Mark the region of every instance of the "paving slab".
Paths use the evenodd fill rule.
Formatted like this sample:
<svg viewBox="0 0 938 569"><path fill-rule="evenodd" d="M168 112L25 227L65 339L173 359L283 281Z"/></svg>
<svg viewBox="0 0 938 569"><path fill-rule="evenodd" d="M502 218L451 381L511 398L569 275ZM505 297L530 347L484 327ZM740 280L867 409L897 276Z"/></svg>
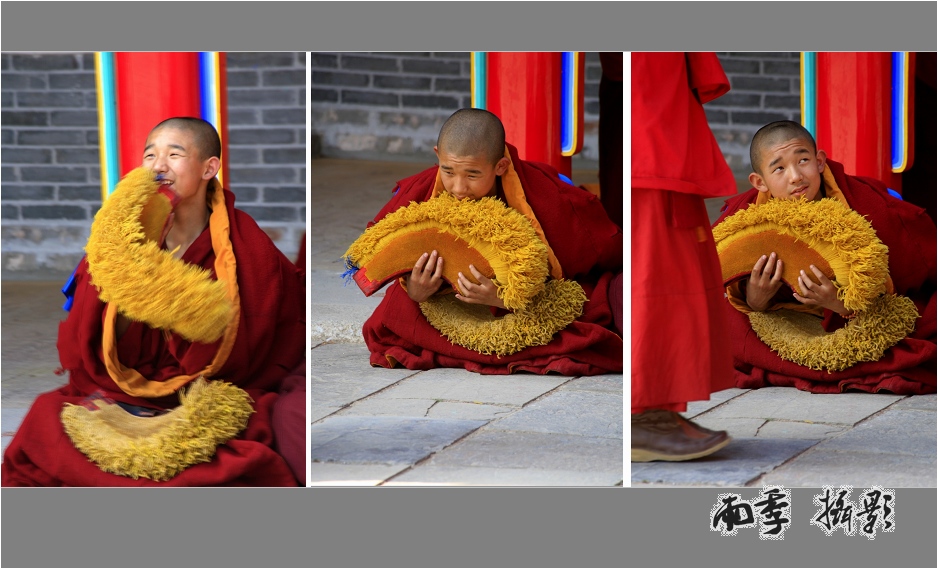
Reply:
<svg viewBox="0 0 938 569"><path fill-rule="evenodd" d="M570 391L574 390L583 391L596 391L610 393L623 394L623 374L607 374L588 377L579 377L564 384L558 389L561 391Z"/></svg>
<svg viewBox="0 0 938 569"><path fill-rule="evenodd" d="M2 408L28 407L39 394L55 389L67 383L67 376L58 376L54 373L60 365L56 345L59 322L68 315L62 308L65 299L60 290L64 283L64 279L53 281L16 281L4 280L0 285L2 293L2 346L0 352L2 363Z"/></svg>
<svg viewBox="0 0 938 569"><path fill-rule="evenodd" d="M336 261L332 270L314 269L310 271L311 292L310 293L311 335L313 343L330 342L356 343L363 344L362 327L364 323L371 315L384 296L384 291L379 291L367 298L354 282L346 283L341 274L345 269L343 263Z"/></svg>
<svg viewBox="0 0 938 569"><path fill-rule="evenodd" d="M928 395L920 395L910 396L903 399L890 406L889 410L916 409L935 412L936 410L936 402L938 402L938 395L934 394Z"/></svg>
<svg viewBox="0 0 938 569"><path fill-rule="evenodd" d="M729 418L715 417L708 413L694 419L701 426L715 430L726 430L733 438L749 438L754 437L787 439L805 439L822 440L836 435L845 431L849 427L841 424L833 425L803 421L770 420L746 418Z"/></svg>
<svg viewBox="0 0 938 569"><path fill-rule="evenodd" d="M519 407L504 405L492 405L475 403L439 401L429 409L427 416L432 418L461 419L480 420L489 421L506 416L518 410Z"/></svg>
<svg viewBox="0 0 938 569"><path fill-rule="evenodd" d="M371 367L368 356L368 350L364 345L342 344L323 344L311 350L309 365L310 379L309 389L312 402L319 405L333 407L341 407L379 391L417 372L404 369L388 369Z"/></svg>
<svg viewBox="0 0 938 569"><path fill-rule="evenodd" d="M307 412L307 421L313 423L331 415L341 410L343 407L323 405L313 402Z"/></svg>
<svg viewBox="0 0 938 569"><path fill-rule="evenodd" d="M934 468L938 441L938 427L935 414L926 411L912 410L889 410L866 421L840 436L826 440L815 448L819 451L850 451L871 453L907 455L931 458Z"/></svg>
<svg viewBox="0 0 938 569"><path fill-rule="evenodd" d="M520 406L558 387L572 378L563 376L543 376L523 374L505 376L499 375L480 375L460 369L435 369L422 372L412 377L381 394L381 397L396 399L435 399L443 401L459 401L475 403L503 404Z"/></svg>
<svg viewBox="0 0 938 569"><path fill-rule="evenodd" d="M310 486L377 486L385 480L407 469L407 465L359 464L348 464L313 462L310 466Z"/></svg>
<svg viewBox="0 0 938 569"><path fill-rule="evenodd" d="M613 473L622 478L623 441L616 439L547 433L534 433L511 431L490 431L480 430L435 455L425 464L434 466L527 469L557 471L589 471Z"/></svg>
<svg viewBox="0 0 938 569"><path fill-rule="evenodd" d="M19 426L22 422L28 412L28 408L2 408L2 419L0 419L2 423L2 432L3 436L10 436L15 433Z"/></svg>
<svg viewBox="0 0 938 569"><path fill-rule="evenodd" d="M712 417L704 415L699 417L693 418L695 422L703 427L715 430L725 430L732 438L749 438L756 437L761 429L766 423L764 419L744 418L732 418Z"/></svg>
<svg viewBox="0 0 938 569"><path fill-rule="evenodd" d="M671 486L682 486L743 487L805 451L817 443L812 440L748 438L733 440L728 446L708 457L688 462L665 462L631 463L631 476L632 484L667 484Z"/></svg>
<svg viewBox="0 0 938 569"><path fill-rule="evenodd" d="M812 487L850 485L857 489L868 488L874 485L894 488L923 487L936 488L936 466L934 457L923 457L895 454L883 454L863 452L848 452L826 451L812 449L790 462L765 475L756 485L767 484L784 484L790 487Z"/></svg>
<svg viewBox="0 0 938 569"><path fill-rule="evenodd" d="M375 396L358 401L354 404L342 410L338 415L343 416L397 416L426 417L429 410L437 401L433 399L394 399Z"/></svg>
<svg viewBox="0 0 938 569"><path fill-rule="evenodd" d="M557 391L542 399L528 405L521 410L507 417L491 423L486 429L513 431L540 432L600 437L621 440L623 435L623 399L618 394L588 391Z"/></svg>
<svg viewBox="0 0 938 569"><path fill-rule="evenodd" d="M715 418L754 418L820 422L830 424L841 424L852 425L889 406L902 398L902 396L858 393L814 394L787 387L769 387L751 391L735 398L707 412L705 416Z"/></svg>
<svg viewBox="0 0 938 569"><path fill-rule="evenodd" d="M758 437L776 438L783 439L787 438L798 439L810 439L821 440L836 436L847 431L848 427L841 425L831 425L820 423L785 421L767 421L759 430Z"/></svg>
<svg viewBox="0 0 938 569"><path fill-rule="evenodd" d="M310 436L311 460L320 462L367 463L392 465L413 464L450 444L483 425L485 421L452 420L406 417L376 417L334 416L312 426Z"/></svg>
<svg viewBox="0 0 938 569"><path fill-rule="evenodd" d="M745 389L732 388L712 393L709 400L688 402L687 409L684 415L692 418L728 401L735 398L750 392L751 390Z"/></svg>
<svg viewBox="0 0 938 569"><path fill-rule="evenodd" d="M387 486L513 486L536 487L580 487L615 486L620 484L622 479L621 472L615 474L595 472L547 471L528 469L517 469L427 466L422 465L403 473L382 485Z"/></svg>
<svg viewBox="0 0 938 569"><path fill-rule="evenodd" d="M505 416L520 409L520 406L459 402L442 401L435 399L402 399L383 396L379 395L361 400L341 411L338 415L375 416L404 416L425 417L447 419L463 419L488 421Z"/></svg>

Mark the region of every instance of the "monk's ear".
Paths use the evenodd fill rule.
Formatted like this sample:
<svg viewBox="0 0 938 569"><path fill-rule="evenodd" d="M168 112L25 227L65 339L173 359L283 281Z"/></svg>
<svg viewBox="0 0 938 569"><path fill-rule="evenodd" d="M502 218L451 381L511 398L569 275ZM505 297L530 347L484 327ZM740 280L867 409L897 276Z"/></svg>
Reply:
<svg viewBox="0 0 938 569"><path fill-rule="evenodd" d="M749 176L749 181L752 186L761 192L767 192L768 189L762 176L755 172L751 172Z"/></svg>
<svg viewBox="0 0 938 569"><path fill-rule="evenodd" d="M217 174L220 168L220 159L217 157L212 157L204 161L204 167L202 179L207 180L214 178Z"/></svg>
<svg viewBox="0 0 938 569"><path fill-rule="evenodd" d="M823 173L825 169L826 165L827 156L824 150L817 150L817 157L819 173Z"/></svg>
<svg viewBox="0 0 938 569"><path fill-rule="evenodd" d="M439 161L439 155L438 146L434 146L433 149L434 152L438 159Z"/></svg>
<svg viewBox="0 0 938 569"><path fill-rule="evenodd" d="M508 169L510 164L510 160L506 157L502 157L495 165L495 173L497 176L501 176L505 174Z"/></svg>

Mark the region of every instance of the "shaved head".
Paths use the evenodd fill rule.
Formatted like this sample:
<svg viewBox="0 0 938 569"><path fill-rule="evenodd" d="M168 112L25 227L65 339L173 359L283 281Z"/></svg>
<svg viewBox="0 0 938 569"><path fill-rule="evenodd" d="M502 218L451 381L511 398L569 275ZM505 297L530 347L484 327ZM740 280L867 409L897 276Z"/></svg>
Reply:
<svg viewBox="0 0 938 569"><path fill-rule="evenodd" d="M493 113L480 109L468 108L459 110L449 117L441 129L437 143L439 150L454 156L467 157L473 156L482 157L493 165L499 161L504 155L505 143L505 131L500 119Z"/></svg>
<svg viewBox="0 0 938 569"><path fill-rule="evenodd" d="M750 149L750 159L753 170L762 175L761 169L764 150L770 146L791 140L803 140L810 143L815 152L817 148L816 141L809 131L800 124L793 121L784 120L771 123L759 129L752 139Z"/></svg>
<svg viewBox="0 0 938 569"><path fill-rule="evenodd" d="M162 121L151 130L150 135L163 128L172 128L187 132L192 135L193 140L202 159L207 159L213 157L221 158L221 142L217 131L212 124L202 119L190 117L174 117Z"/></svg>

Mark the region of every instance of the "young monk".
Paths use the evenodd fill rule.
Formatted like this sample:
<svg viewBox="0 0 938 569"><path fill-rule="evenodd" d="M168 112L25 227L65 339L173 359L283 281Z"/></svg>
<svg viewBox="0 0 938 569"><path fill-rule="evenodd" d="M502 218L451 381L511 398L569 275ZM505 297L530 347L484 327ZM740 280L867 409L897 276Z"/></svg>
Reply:
<svg viewBox="0 0 938 569"><path fill-rule="evenodd" d="M363 327L363 335L370 350L372 365L387 367L401 365L409 369L456 367L487 374L505 374L521 371L537 373L557 372L567 375L590 375L622 371L622 339L613 329L614 317L609 298L617 295L621 327L621 292L622 235L618 227L610 221L598 200L587 191L562 182L555 170L544 164L520 160L514 147L506 143L503 125L496 115L480 109L461 109L445 121L434 149L440 165L399 182L391 200L368 226L413 201L425 201L444 191L458 198L474 200L494 196L538 223L542 231L541 238L552 252L549 265L552 278L575 279L589 297L582 316L559 333L547 345L530 347L508 356L483 355L450 342L430 325L418 306L432 295L450 292L441 277L445 261L436 250L426 251L415 262L410 274L388 287L384 299ZM470 265L459 272L459 286L464 292L455 297L464 302L504 309L493 282ZM617 274L619 285L610 286Z"/></svg>
<svg viewBox="0 0 938 569"><path fill-rule="evenodd" d="M89 276L87 259L83 259L76 271L74 301L66 320L60 324L58 347L62 368L69 373L69 384L37 398L6 451L2 467L2 485L60 486L229 485L297 485L287 462L272 449L271 413L282 378L303 361L305 341L304 306L304 284L295 265L283 256L267 236L245 212L234 209L234 195L222 188L215 176L220 168L221 150L218 134L211 124L196 118L171 118L154 127L144 145L142 165L152 170L172 193L176 204L164 234L164 246L185 262L214 271L216 255L229 255L236 268L240 314L230 354L211 379L225 380L245 390L253 400L254 411L245 430L218 449L211 462L195 464L164 483L106 473L75 448L63 428L59 415L66 403L79 404L91 395L106 397L137 413L148 414L179 405L179 396L164 383L180 376L201 373L217 355L223 343L232 341L229 333L211 344L190 342L167 330L156 329L119 315L108 325L108 305L102 302ZM116 326L111 345L103 332L106 325ZM127 379L136 372L140 380ZM111 359L116 347L116 361Z"/></svg>
<svg viewBox="0 0 938 569"><path fill-rule="evenodd" d="M869 392L885 391L900 394L934 393L936 386L935 353L936 226L923 209L891 196L883 183L875 179L846 175L842 165L829 159L805 128L793 121L779 121L763 126L752 139L750 154L753 171L748 178L754 188L728 200L718 223L741 209L773 199L836 199L868 219L882 242L889 248L889 274L897 294L909 297L915 302L921 316L913 333L888 350L881 360L860 363L840 372L817 371L780 358L752 332L745 313L783 308L812 312L824 317L824 328L830 332L842 327L852 315L837 298L837 287L815 266L800 267L796 291L792 291L780 280L785 261L771 250L754 260L750 276L729 286L727 293L736 382L738 387L793 386L812 392L835 393L851 389Z"/></svg>

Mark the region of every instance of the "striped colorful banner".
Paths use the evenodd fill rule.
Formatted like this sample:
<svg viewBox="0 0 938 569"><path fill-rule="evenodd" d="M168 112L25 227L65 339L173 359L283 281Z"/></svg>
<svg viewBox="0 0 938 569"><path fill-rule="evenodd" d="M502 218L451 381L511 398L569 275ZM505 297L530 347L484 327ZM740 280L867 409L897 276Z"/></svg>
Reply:
<svg viewBox="0 0 938 569"><path fill-rule="evenodd" d="M153 126L166 119L176 116L194 116L210 122L218 130L222 143L222 165L218 177L223 184L228 179L227 152L227 109L226 68L224 54L217 52L162 53L142 52L104 52L96 54L96 72L99 125L102 201L111 194L122 176L139 165L144 142Z"/></svg>

